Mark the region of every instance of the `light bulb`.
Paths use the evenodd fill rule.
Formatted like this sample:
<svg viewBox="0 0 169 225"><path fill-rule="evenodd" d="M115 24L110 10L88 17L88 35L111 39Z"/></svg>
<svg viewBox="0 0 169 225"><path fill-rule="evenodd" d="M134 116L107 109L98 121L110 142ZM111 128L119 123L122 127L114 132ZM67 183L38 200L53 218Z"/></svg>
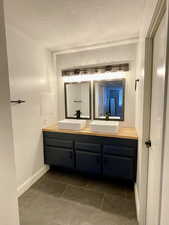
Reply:
<svg viewBox="0 0 169 225"><path fill-rule="evenodd" d="M126 77L128 74L128 72L119 71L117 72L107 72L100 74L101 73L90 74L86 74L88 75L84 74L78 75L64 76L63 78L64 82L81 82L85 81L104 80L121 79L126 78Z"/></svg>

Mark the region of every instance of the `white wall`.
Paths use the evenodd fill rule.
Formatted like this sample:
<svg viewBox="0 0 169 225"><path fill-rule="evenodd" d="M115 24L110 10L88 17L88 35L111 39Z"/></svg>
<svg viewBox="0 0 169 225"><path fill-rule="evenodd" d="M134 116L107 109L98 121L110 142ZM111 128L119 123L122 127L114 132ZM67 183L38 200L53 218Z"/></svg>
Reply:
<svg viewBox="0 0 169 225"><path fill-rule="evenodd" d="M167 65L168 69L168 85L166 107L166 114L165 127L164 146L163 166L162 171L163 169L162 180L162 184L161 203L161 221L160 225L168 225L169 223L169 212L168 214L169 208L169 58L167 59L168 61ZM169 12L169 1L167 1L168 9L167 15ZM169 49L168 47L167 51L169 51ZM167 53L169 57L169 52ZM169 30L168 31L169 33Z"/></svg>
<svg viewBox="0 0 169 225"><path fill-rule="evenodd" d="M31 185L32 182L39 178L46 170L43 159L43 152L42 127L51 124L56 123L57 118L56 107L56 76L53 70L51 61L52 59L51 54L36 42L31 39L24 34L7 24L7 44L9 65L11 100L23 99L27 102L24 104L13 104L11 108L12 110L12 119L14 140L16 165L17 185L19 193L20 194Z"/></svg>
<svg viewBox="0 0 169 225"><path fill-rule="evenodd" d="M9 81L8 70L7 59L6 48L5 31L4 22L3 7L2 0L0 0L0 224L5 225L19 225L18 207L16 189L16 178L14 162L14 152L13 143L12 130L11 115L9 99Z"/></svg>
<svg viewBox="0 0 169 225"><path fill-rule="evenodd" d="M138 219L140 223L140 225L145 225L145 221L146 207L145 207L147 199L146 190L147 174L148 156L148 152L146 148L144 143L147 137L147 124L143 124L143 117L146 111L145 103L144 102L144 98L148 97L147 95L145 77L146 76L145 71L145 42L146 34L149 28L151 21L157 2L157 0L147 0L145 5L145 9L143 13L143 20L140 32L140 37L138 46L137 57L137 78L140 80L138 86L136 96L136 127L139 139L138 153L137 172L137 182L135 188L136 199L137 205L137 211Z"/></svg>
<svg viewBox="0 0 169 225"><path fill-rule="evenodd" d="M80 52L67 54L57 55L56 57L56 61L58 81L59 86L58 99L59 97L58 118L60 119L64 119L64 95L63 80L61 76L61 70L74 67L92 65L96 65L106 63L126 62L126 61L130 62L130 73L128 77L126 82L125 103L125 121L121 122L121 126L132 127L136 126L135 125L135 94L134 85L136 73L135 68L136 70L136 44L128 44L130 45L125 45L119 46L100 49L84 51Z"/></svg>
<svg viewBox="0 0 169 225"><path fill-rule="evenodd" d="M168 149L169 143L169 107L169 90L168 90L167 99L167 104L166 119L165 128L166 126L165 133L164 151L163 173L162 186L162 196L161 213L161 225L168 225L169 223L169 212L168 214L169 208L169 147ZM169 85L169 81L168 83L168 87L169 89Z"/></svg>

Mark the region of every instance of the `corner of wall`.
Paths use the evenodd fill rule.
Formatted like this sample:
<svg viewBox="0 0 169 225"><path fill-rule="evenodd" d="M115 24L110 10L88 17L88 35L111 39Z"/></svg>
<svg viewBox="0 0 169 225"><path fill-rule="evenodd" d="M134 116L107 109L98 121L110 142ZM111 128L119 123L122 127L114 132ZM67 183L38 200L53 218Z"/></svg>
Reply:
<svg viewBox="0 0 169 225"><path fill-rule="evenodd" d="M17 188L18 196L19 197L25 192L37 181L49 170L49 167L45 165L33 175L27 179L24 183Z"/></svg>

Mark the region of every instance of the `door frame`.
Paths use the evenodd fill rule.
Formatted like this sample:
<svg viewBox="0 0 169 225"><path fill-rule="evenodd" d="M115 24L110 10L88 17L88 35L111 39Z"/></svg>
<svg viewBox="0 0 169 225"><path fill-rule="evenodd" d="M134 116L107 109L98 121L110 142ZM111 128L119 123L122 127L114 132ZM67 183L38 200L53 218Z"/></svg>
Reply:
<svg viewBox="0 0 169 225"><path fill-rule="evenodd" d="M145 68L144 88L143 111L143 131L142 144L143 148L142 149L144 152L145 164L144 173L142 181L144 180L145 182L144 187L143 185L141 204L141 211L140 224L142 225L146 225L147 215L147 208L148 186L148 177L149 155L149 150L145 145L145 141L149 140L150 138L151 113L152 86L153 61L153 41L157 30L162 20L165 13L166 13L167 25L167 39L166 60L165 85L164 105L163 118L163 129L162 152L162 157L161 174L160 179L162 180L162 174L164 150L164 134L165 124L166 112L167 90L168 77L167 68L167 63L169 46L168 41L169 41L168 34L169 29L168 28L168 0L158 0L148 31L146 35L145 42L145 62L144 60ZM162 181L161 183L159 193L161 197L162 186ZM160 196L159 208L160 209L161 207L161 198ZM159 225L160 225L160 211L159 212Z"/></svg>

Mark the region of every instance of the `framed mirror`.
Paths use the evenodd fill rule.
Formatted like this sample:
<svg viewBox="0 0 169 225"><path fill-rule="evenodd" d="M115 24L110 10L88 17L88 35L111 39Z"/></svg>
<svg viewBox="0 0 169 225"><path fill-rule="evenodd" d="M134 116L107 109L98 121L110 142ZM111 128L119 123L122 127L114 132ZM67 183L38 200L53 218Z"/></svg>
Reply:
<svg viewBox="0 0 169 225"><path fill-rule="evenodd" d="M107 120L124 121L124 102L125 96L125 79L121 79L119 80L99 81L94 81L93 94L93 101L94 105L93 107L94 115L94 119L97 120Z"/></svg>
<svg viewBox="0 0 169 225"><path fill-rule="evenodd" d="M83 119L87 120L91 119L91 82L82 82L78 83L66 83L64 84L65 96L65 118L70 119Z"/></svg>

